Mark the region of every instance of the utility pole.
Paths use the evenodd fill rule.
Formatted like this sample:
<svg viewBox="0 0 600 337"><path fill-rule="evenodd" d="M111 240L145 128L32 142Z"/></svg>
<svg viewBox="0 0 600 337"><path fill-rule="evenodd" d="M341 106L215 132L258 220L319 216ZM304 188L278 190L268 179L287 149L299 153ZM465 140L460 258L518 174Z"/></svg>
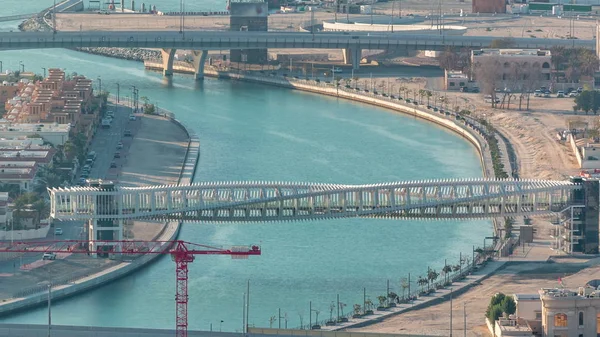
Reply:
<svg viewBox="0 0 600 337"><path fill-rule="evenodd" d="M336 0L334 3L335 8L334 9L334 23L337 23L337 18L338 4L338 0Z"/></svg>
<svg viewBox="0 0 600 337"><path fill-rule="evenodd" d="M115 84L117 85L117 104L119 104L120 98L120 87L119 83Z"/></svg>
<svg viewBox="0 0 600 337"><path fill-rule="evenodd" d="M57 30L56 32L56 0L54 0L53 11L52 9L53 25L53 34L56 34Z"/></svg>
<svg viewBox="0 0 600 337"><path fill-rule="evenodd" d="M242 325L242 333L246 333L246 322L245 324L246 314L245 312L246 308L246 293L243 293L243 302Z"/></svg>
<svg viewBox="0 0 600 337"><path fill-rule="evenodd" d="M339 294L337 294L337 317L336 321L338 321L340 318L340 311L339 311L340 309Z"/></svg>
<svg viewBox="0 0 600 337"><path fill-rule="evenodd" d="M312 328L312 301L309 301L309 330L313 329Z"/></svg>
<svg viewBox="0 0 600 337"><path fill-rule="evenodd" d="M453 312L452 307L453 301L452 297L453 293L453 288L450 288L450 332L449 336L452 337L453 335L453 326L452 328L453 320Z"/></svg>
<svg viewBox="0 0 600 337"><path fill-rule="evenodd" d="M51 286L53 285L49 284L48 285L48 337L51 337Z"/></svg>
<svg viewBox="0 0 600 337"><path fill-rule="evenodd" d="M466 337L467 333L467 328L466 321L467 323L466 308L466 304L467 303L463 302L463 315L464 319L463 326L463 330L464 332L463 337Z"/></svg>
<svg viewBox="0 0 600 337"><path fill-rule="evenodd" d="M246 302L246 333L248 333L249 319L249 315L250 291L250 284L248 279L247 283Z"/></svg>

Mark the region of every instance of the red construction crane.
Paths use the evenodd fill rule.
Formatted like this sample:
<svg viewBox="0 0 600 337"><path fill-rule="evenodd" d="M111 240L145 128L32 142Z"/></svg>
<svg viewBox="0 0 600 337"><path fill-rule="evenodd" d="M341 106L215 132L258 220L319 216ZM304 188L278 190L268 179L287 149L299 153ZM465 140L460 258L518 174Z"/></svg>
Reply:
<svg viewBox="0 0 600 337"><path fill-rule="evenodd" d="M169 241L144 241L134 240L120 241L98 240L94 241L76 240L66 240L62 241L8 242L0 242L0 253L44 253L43 259L54 260L57 254L69 254L76 253L89 254L93 253L102 254L121 254L125 257L151 254L170 254L176 265L176 337L187 337L188 322L187 318L188 292L188 264L194 261L196 255L229 255L233 258L244 259L251 255L261 255L261 250L259 246L234 246L228 249L196 244L179 240ZM90 243L94 243L98 248L95 252L90 252L88 248Z"/></svg>

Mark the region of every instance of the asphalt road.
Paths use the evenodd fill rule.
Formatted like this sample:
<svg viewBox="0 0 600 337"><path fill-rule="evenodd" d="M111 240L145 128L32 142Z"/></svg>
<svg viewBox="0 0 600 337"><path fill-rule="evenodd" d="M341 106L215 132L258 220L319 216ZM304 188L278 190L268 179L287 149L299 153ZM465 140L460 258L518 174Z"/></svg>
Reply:
<svg viewBox="0 0 600 337"><path fill-rule="evenodd" d="M111 178L116 175L126 159L126 153L131 142L132 137L124 137L125 130L132 130L136 129L137 123L128 119L131 112L130 108L122 106L115 106L110 104L108 110L114 110L114 118L110 128L105 128L99 127L88 151L95 151L97 155L96 161L92 167L89 178L92 179L102 179ZM117 168L109 168L112 162L117 163ZM117 149L117 144L123 142L123 149ZM115 158L115 152L120 152L121 158Z"/></svg>

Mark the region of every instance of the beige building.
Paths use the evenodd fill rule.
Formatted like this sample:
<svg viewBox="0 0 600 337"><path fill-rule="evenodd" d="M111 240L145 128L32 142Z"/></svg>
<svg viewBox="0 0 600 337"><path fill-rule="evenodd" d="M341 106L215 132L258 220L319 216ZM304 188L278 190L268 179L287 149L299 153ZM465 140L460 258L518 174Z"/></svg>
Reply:
<svg viewBox="0 0 600 337"><path fill-rule="evenodd" d="M549 50L531 49L480 49L482 50L472 50L471 55L472 72L471 79L477 82L477 69L482 66L493 71L496 78L496 87L500 89L508 88L513 91L530 90L541 87L545 87L549 88L551 84L551 53Z"/></svg>
<svg viewBox="0 0 600 337"><path fill-rule="evenodd" d="M514 295L517 307L516 317L510 322L500 320L496 322L496 326L503 324L507 327L503 330L509 333L501 335L516 336L516 325L522 332L525 326L534 334L546 337L584 337L600 335L600 290L594 287L581 287L576 291L562 288L548 289L541 289L537 295L518 294Z"/></svg>

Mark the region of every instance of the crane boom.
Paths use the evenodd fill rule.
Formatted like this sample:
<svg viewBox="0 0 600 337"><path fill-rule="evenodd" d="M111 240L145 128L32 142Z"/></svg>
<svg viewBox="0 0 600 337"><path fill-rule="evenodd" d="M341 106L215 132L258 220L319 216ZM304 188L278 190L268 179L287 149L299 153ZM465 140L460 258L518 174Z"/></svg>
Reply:
<svg viewBox="0 0 600 337"><path fill-rule="evenodd" d="M180 240L166 241L116 240L97 240L93 241L87 240L65 240L59 241L13 242L0 242L0 253L79 253L83 254L98 253L112 253L126 255L136 255L159 254L170 255L176 264L176 337L187 337L188 321L187 317L188 291L188 264L194 261L196 255L229 255L233 258L246 258L251 255L261 255L261 249L258 245L244 246L235 246L228 249L192 243ZM93 252L89 250L90 243L96 243L97 251Z"/></svg>
<svg viewBox="0 0 600 337"><path fill-rule="evenodd" d="M64 240L56 241L50 240L48 241L22 242L0 242L0 253L95 253L88 250L88 244L92 242L100 246L113 247L108 251L103 251L103 253L107 252L122 253L126 255L163 254L172 254L179 250L185 250L187 254L198 255L228 255L237 256L260 255L260 247L255 245L249 246L236 246L232 248L226 248L197 244L180 240L162 241L124 240L119 241L115 240Z"/></svg>

